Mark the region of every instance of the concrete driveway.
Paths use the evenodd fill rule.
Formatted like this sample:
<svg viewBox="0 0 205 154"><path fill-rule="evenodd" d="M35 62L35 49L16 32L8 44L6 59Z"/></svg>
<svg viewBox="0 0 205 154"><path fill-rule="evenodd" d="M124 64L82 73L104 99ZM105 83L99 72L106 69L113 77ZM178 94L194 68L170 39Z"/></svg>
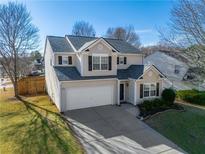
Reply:
<svg viewBox="0 0 205 154"><path fill-rule="evenodd" d="M79 138L85 149L88 154L135 154L166 153L185 153L179 147L155 131L147 125L135 117L138 111L136 107L128 104L125 104L120 107L111 105L89 108L69 111L64 114L70 122L72 127L76 133L77 137Z"/></svg>

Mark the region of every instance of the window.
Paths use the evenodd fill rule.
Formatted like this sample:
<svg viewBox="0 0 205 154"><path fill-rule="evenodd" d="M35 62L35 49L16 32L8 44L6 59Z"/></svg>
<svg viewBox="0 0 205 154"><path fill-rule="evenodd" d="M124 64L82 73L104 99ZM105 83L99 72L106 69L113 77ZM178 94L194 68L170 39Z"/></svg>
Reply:
<svg viewBox="0 0 205 154"><path fill-rule="evenodd" d="M72 56L58 56L58 64L61 65L72 65Z"/></svg>
<svg viewBox="0 0 205 154"><path fill-rule="evenodd" d="M100 57L98 56L93 56L93 70L100 70Z"/></svg>
<svg viewBox="0 0 205 154"><path fill-rule="evenodd" d="M150 88L148 84L145 84L144 87L144 97L149 97L149 88Z"/></svg>
<svg viewBox="0 0 205 154"><path fill-rule="evenodd" d="M152 83L153 84L147 83L149 84L144 84L144 97L151 97L149 96L153 97L151 96L156 96L156 84Z"/></svg>
<svg viewBox="0 0 205 154"><path fill-rule="evenodd" d="M108 61L108 56L93 56L93 70L108 70L108 64L109 66Z"/></svg>
<svg viewBox="0 0 205 154"><path fill-rule="evenodd" d="M121 57L117 57L117 64L124 65L122 64L127 64L127 57L119 56Z"/></svg>
<svg viewBox="0 0 205 154"><path fill-rule="evenodd" d="M62 60L62 64L64 65L68 65L68 58L67 57L63 57Z"/></svg>
<svg viewBox="0 0 205 154"><path fill-rule="evenodd" d="M174 70L175 74L179 74L180 70L180 66L179 65L175 65L175 72Z"/></svg>
<svg viewBox="0 0 205 154"><path fill-rule="evenodd" d="M101 57L101 70L108 70L108 57Z"/></svg>
<svg viewBox="0 0 205 154"><path fill-rule="evenodd" d="M150 96L156 96L156 85L155 84L151 84L150 87Z"/></svg>
<svg viewBox="0 0 205 154"><path fill-rule="evenodd" d="M119 64L124 64L124 57L119 57Z"/></svg>

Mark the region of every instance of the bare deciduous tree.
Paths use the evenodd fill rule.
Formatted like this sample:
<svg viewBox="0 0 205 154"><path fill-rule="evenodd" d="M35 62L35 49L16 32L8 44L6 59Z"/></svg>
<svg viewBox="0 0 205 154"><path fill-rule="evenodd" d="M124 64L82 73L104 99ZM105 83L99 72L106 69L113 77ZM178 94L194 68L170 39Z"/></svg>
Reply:
<svg viewBox="0 0 205 154"><path fill-rule="evenodd" d="M134 27L132 25L128 25L130 26L124 27L108 28L108 29L106 33L106 37L120 39L124 40L129 43L133 45L138 48L139 48L140 44L140 40L139 37L135 31Z"/></svg>
<svg viewBox="0 0 205 154"><path fill-rule="evenodd" d="M205 76L205 1L203 0L198 0L194 1L190 0L180 0L178 4L174 6L171 12L171 16L170 20L169 29L168 31L164 30L160 30L161 38L162 43L174 47L181 48L182 53L186 55L189 60L190 58L190 64L201 69L201 74Z"/></svg>
<svg viewBox="0 0 205 154"><path fill-rule="evenodd" d="M27 11L26 6L20 3L14 2L9 2L8 4L4 4L0 5L0 56L2 57L0 62L8 75L10 78L14 87L15 95L15 97L18 97L18 91L17 84L18 78L22 73L22 67L25 67L22 65L22 61L25 62L23 58L26 54L32 50L37 48L38 46L38 30L31 22L32 20L29 12Z"/></svg>
<svg viewBox="0 0 205 154"><path fill-rule="evenodd" d="M87 22L83 21L79 21L75 23L72 30L72 35L81 36L89 36L93 37L97 34L96 33L92 25Z"/></svg>

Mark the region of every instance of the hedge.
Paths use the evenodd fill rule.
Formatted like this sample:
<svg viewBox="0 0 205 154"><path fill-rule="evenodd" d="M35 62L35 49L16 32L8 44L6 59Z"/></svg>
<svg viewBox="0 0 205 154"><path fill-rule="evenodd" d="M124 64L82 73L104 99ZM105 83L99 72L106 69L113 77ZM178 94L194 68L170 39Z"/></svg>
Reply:
<svg viewBox="0 0 205 154"><path fill-rule="evenodd" d="M205 91L189 90L181 90L177 92L177 98L181 99L189 103L200 105L201 105L205 106Z"/></svg>
<svg viewBox="0 0 205 154"><path fill-rule="evenodd" d="M170 89L164 89L161 95L162 99L166 102L170 104L170 105L173 104L175 99L176 95L175 91L173 89L169 88Z"/></svg>
<svg viewBox="0 0 205 154"><path fill-rule="evenodd" d="M151 115L152 115L158 112L164 111L168 109L174 109L181 110L183 109L180 105L164 101L163 99L159 99L158 98L151 100L146 100L142 102L144 103L138 104L138 105L140 112L139 116L141 117L145 117Z"/></svg>

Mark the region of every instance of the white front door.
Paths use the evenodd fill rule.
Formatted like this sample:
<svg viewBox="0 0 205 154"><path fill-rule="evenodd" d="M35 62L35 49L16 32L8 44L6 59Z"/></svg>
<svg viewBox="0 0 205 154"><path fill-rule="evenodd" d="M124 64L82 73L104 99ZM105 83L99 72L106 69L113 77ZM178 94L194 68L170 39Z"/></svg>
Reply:
<svg viewBox="0 0 205 154"><path fill-rule="evenodd" d="M114 86L112 85L100 85L102 86L79 87L75 87L67 88L66 93L67 97L66 106L66 110L70 110L84 108L97 106L113 104L113 97L114 89L113 91Z"/></svg>

